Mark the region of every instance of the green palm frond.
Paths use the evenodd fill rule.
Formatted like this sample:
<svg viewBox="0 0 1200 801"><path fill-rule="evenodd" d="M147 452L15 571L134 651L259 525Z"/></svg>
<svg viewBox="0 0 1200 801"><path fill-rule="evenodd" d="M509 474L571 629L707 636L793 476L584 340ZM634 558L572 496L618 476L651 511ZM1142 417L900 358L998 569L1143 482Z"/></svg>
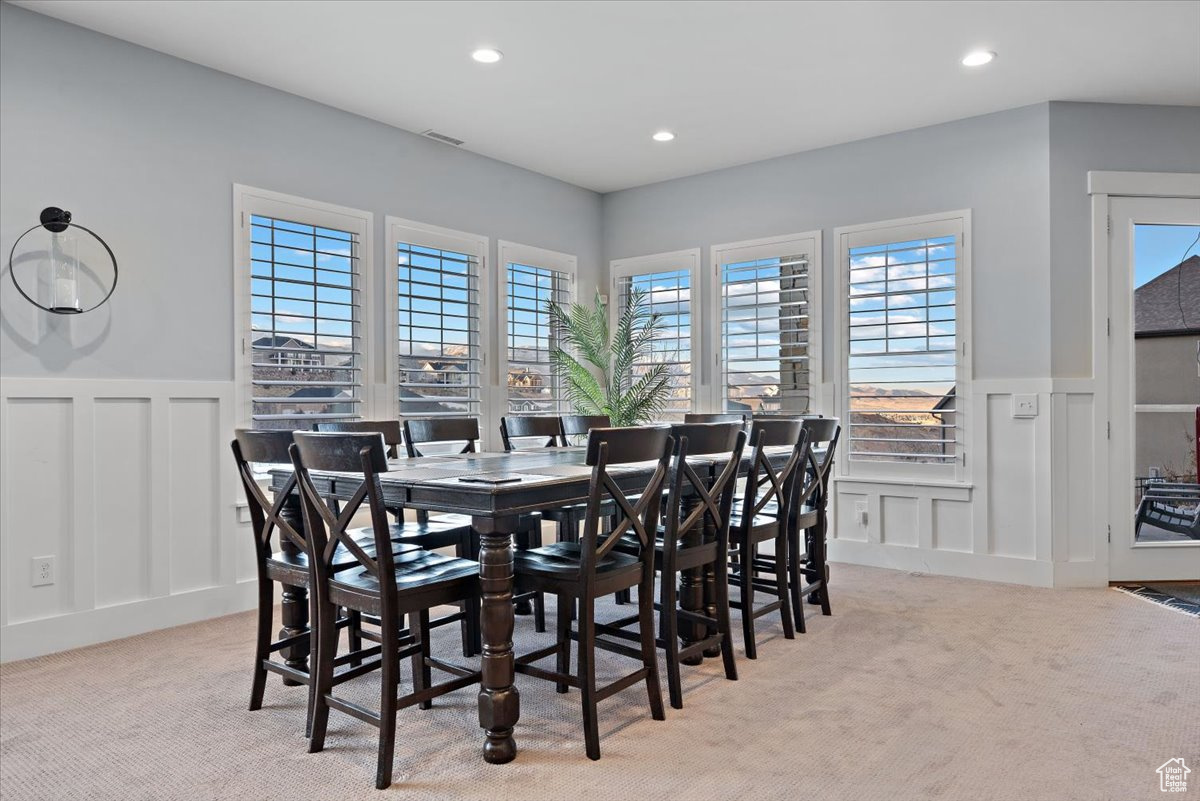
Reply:
<svg viewBox="0 0 1200 801"><path fill-rule="evenodd" d="M592 305L574 304L567 308L552 302L548 304L551 326L557 341L551 353L551 363L555 376L563 385L566 398L579 414L608 414L614 426L625 426L654 420L663 412L669 399L671 375L667 364L656 364L644 373L634 376L634 364L649 362L652 342L664 328L661 316L652 312L645 292L637 289L630 294L614 329L610 329L608 309L598 292Z"/></svg>

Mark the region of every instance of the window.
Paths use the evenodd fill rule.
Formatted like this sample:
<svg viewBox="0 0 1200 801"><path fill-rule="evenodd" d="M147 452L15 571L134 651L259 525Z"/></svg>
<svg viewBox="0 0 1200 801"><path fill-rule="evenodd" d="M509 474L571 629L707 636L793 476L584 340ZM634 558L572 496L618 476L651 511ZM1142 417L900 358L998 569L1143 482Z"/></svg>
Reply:
<svg viewBox="0 0 1200 801"><path fill-rule="evenodd" d="M813 323L813 312L819 302L818 271L811 268L819 253L819 233L813 233L713 247L713 264L719 287L718 300L720 323L718 355L719 376L719 406L723 411L757 414L800 414L812 411L812 376L819 375L818 326Z"/></svg>
<svg viewBox="0 0 1200 801"><path fill-rule="evenodd" d="M562 304L572 302L576 257L501 241L500 258L505 267L504 313L507 336L505 375L507 404L506 413L510 415L553 415L571 412L551 367L550 354L556 345L547 306L550 301Z"/></svg>
<svg viewBox="0 0 1200 801"><path fill-rule="evenodd" d="M307 428L316 421L361 417L365 363L363 349L364 313L361 299L371 215L236 186L235 220L240 230L238 313L241 330L240 386L242 414L254 428L288 429Z"/></svg>
<svg viewBox="0 0 1200 801"><path fill-rule="evenodd" d="M480 416L482 367L480 302L482 263L487 250L487 239L388 217L389 236L394 250L396 299L395 360L398 411L401 417Z"/></svg>
<svg viewBox="0 0 1200 801"><path fill-rule="evenodd" d="M964 459L963 415L969 369L966 363L963 321L969 306L967 293L969 212L839 230L839 255L844 281L843 367L844 374L842 403L848 436L848 472L917 469L961 478Z"/></svg>
<svg viewBox="0 0 1200 801"><path fill-rule="evenodd" d="M663 412L663 420L682 420L684 414L693 410L694 386L693 355L699 351L693 337L700 332L693 319L693 286L699 259L699 250L690 250L612 262L611 268L615 301L612 311L614 320L623 312L635 291L644 296L651 312L660 315L662 330L653 341L647 358L633 365L631 380L635 380L659 364L666 364L670 380L670 395Z"/></svg>

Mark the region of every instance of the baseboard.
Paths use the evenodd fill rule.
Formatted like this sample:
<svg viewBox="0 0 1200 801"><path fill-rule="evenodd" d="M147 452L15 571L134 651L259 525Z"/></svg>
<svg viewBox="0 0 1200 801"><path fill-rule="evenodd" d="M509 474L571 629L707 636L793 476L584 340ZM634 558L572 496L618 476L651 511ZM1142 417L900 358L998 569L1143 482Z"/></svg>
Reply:
<svg viewBox="0 0 1200 801"><path fill-rule="evenodd" d="M886 568L966 578L1043 587L1054 586L1053 563L1029 559L951 551L942 551L864 542L833 540L828 545L829 560Z"/></svg>
<svg viewBox="0 0 1200 801"><path fill-rule="evenodd" d="M58 616L28 621L0 627L0 662L26 659L203 620L252 609L257 601L257 579L232 585L213 587Z"/></svg>

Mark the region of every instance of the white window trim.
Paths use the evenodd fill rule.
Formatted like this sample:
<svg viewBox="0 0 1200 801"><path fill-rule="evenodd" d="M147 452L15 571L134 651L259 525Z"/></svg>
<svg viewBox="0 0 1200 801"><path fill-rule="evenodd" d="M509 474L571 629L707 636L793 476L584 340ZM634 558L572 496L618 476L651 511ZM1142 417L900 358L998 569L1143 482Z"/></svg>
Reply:
<svg viewBox="0 0 1200 801"><path fill-rule="evenodd" d="M234 183L232 187L233 199L233 243L232 266L234 278L234 310L235 420L238 427L251 427L252 372L250 347L251 279L250 251L251 231L249 216L256 215L287 219L303 216L297 222L349 231L359 236L358 268L360 285L359 322L361 356L361 414L366 418L375 414L373 392L375 366L372 347L376 334L373 326L374 269L374 216L372 212L337 205Z"/></svg>
<svg viewBox="0 0 1200 801"><path fill-rule="evenodd" d="M491 425L485 437L485 443L499 443L498 427L500 417L506 413L508 406L507 388L508 360L507 304L507 269L510 262L557 271L568 275L567 302L572 303L577 300L578 260L575 255L499 239L497 245L497 269L493 271L495 275L495 298L492 304L495 314L491 330L496 354L494 371L492 377L493 392L489 402L495 425Z"/></svg>
<svg viewBox="0 0 1200 801"><path fill-rule="evenodd" d="M388 215L385 219L386 245L387 249L384 268L385 342L386 366L384 372L386 399L380 399L379 408L390 410L390 416L400 420L400 407L397 386L399 380L397 331L398 317L396 290L398 279L396 248L401 242L467 254L478 258L479 349L481 361L480 392L480 422L481 434L499 425L498 416L494 420L493 405L489 403L491 339L493 304L491 297L493 285L489 267L490 241L488 237Z"/></svg>
<svg viewBox="0 0 1200 801"><path fill-rule="evenodd" d="M690 412L694 412L703 406L706 400L701 381L704 311L704 306L700 284L701 249L693 248L610 261L609 315L611 323L614 328L620 312L618 305L619 298L618 283L620 279L653 273L684 270L689 271L691 328L691 376L692 380Z"/></svg>
<svg viewBox="0 0 1200 801"><path fill-rule="evenodd" d="M971 434L974 429L971 383L973 376L971 269L972 236L971 209L953 211L835 228L837 298L835 320L837 331L834 342L834 360L835 364L834 397L838 415L842 419L845 442L840 446L845 455L849 452L849 418L846 391L848 384L849 327L848 262L850 248L934 236L944 236L946 226L958 226L962 236L956 268L956 334L959 350L956 367L956 435L959 446L959 456L952 466L861 461L855 462L846 456L837 460L837 474L843 478L892 478L902 481L920 477L966 485L971 484L972 462L975 454Z"/></svg>
<svg viewBox="0 0 1200 801"><path fill-rule="evenodd" d="M822 408L823 360L823 253L822 230L801 233L760 238L711 246L709 259L712 270L711 299L708 306L714 324L711 339L712 359L705 361L713 366L713 371L709 377L708 408L715 412L723 412L725 408L722 356L723 288L721 271L724 264L763 258L777 257L791 244L809 253L809 358L810 410L814 413L825 413Z"/></svg>

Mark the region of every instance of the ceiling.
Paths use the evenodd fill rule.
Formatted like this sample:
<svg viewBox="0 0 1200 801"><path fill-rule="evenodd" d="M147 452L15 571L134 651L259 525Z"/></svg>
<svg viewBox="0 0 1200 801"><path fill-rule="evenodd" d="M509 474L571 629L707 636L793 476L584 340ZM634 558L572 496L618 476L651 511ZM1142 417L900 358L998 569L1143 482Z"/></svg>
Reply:
<svg viewBox="0 0 1200 801"><path fill-rule="evenodd" d="M358 2L207 2L192 0L18 0L17 5L410 131L432 129L466 141L461 147L601 192L620 189L791 153L1049 100L1200 105L1200 0L1181 2ZM964 53L975 48L995 50L999 57L989 66L972 69L959 64ZM477 65L468 54L481 45L496 46L506 55L498 65ZM650 140L659 128L675 131L677 140L663 144Z"/></svg>

